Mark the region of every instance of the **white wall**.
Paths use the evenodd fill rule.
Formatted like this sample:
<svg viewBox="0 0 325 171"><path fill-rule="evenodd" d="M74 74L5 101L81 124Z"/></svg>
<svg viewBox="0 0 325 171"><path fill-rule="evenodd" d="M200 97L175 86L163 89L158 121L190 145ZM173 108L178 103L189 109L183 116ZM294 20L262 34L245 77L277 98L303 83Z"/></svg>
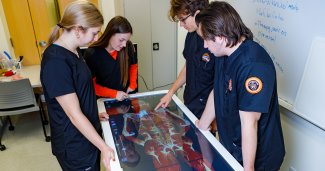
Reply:
<svg viewBox="0 0 325 171"><path fill-rule="evenodd" d="M187 30L182 27L181 28L179 24L178 23L177 30L177 72L178 74L184 65L185 64L185 60L182 53L184 48L185 38L186 38Z"/></svg>
<svg viewBox="0 0 325 171"><path fill-rule="evenodd" d="M115 9L115 15L118 15L123 16L124 14L124 8L123 3L124 5L124 0L114 0L115 5L114 3Z"/></svg>
<svg viewBox="0 0 325 171"><path fill-rule="evenodd" d="M286 152L285 160L281 168L281 171L288 171L291 166L297 171L320 171L325 169L325 131L322 130L299 117L295 114L289 111L284 108L281 108L281 119L285 142Z"/></svg>
<svg viewBox="0 0 325 171"><path fill-rule="evenodd" d="M9 37L9 33L6 20L5 17L2 2L1 4L1 0L0 3L0 52L6 51L10 53L11 54L14 54L14 52L12 48L11 47ZM13 56L15 55L11 55Z"/></svg>
<svg viewBox="0 0 325 171"><path fill-rule="evenodd" d="M116 2L115 1L117 0L98 0L99 4L99 7L101 11L104 18L104 25L102 29L104 30L106 26L110 19L114 17L116 12L115 7Z"/></svg>
<svg viewBox="0 0 325 171"><path fill-rule="evenodd" d="M181 28L178 22L177 31L177 61L176 59L177 65L177 77L181 70L184 66L185 64L185 60L182 53L184 48L185 40L187 33L188 33L187 30L182 27ZM177 91L177 96L183 101L184 86Z"/></svg>

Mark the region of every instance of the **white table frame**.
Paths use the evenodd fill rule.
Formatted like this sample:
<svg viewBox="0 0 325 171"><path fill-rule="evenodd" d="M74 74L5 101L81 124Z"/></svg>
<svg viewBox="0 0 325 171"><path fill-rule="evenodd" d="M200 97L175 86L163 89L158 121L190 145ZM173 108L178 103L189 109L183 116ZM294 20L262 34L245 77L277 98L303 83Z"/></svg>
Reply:
<svg viewBox="0 0 325 171"><path fill-rule="evenodd" d="M209 131L206 131L200 130L201 132L207 139L211 144L213 146L235 171L241 171L244 169L243 168L237 161L221 144ZM114 149L115 153L115 161L111 161L111 170L118 171L122 171L123 169L121 167L118 157L110 126L109 121L102 121L101 124L103 132L105 142L112 148ZM173 95L172 99L176 104L184 113L190 120L193 124L194 124L197 119L195 115L182 103L176 95ZM130 98L142 97L145 96L163 94L165 94L169 91L165 90L161 90L159 91L147 92L134 94L130 95ZM104 112L106 112L104 102L105 101L109 99L103 98L97 100L97 102L99 113Z"/></svg>

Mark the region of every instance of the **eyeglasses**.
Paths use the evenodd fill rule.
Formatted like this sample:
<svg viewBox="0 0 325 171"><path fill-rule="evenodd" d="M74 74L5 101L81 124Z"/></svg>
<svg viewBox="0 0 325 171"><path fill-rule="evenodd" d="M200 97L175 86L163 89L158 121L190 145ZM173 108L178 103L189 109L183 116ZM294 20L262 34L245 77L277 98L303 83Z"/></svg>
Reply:
<svg viewBox="0 0 325 171"><path fill-rule="evenodd" d="M188 18L192 15L190 14L186 15L188 16L178 19L179 22L183 22L185 25L185 22L187 19Z"/></svg>

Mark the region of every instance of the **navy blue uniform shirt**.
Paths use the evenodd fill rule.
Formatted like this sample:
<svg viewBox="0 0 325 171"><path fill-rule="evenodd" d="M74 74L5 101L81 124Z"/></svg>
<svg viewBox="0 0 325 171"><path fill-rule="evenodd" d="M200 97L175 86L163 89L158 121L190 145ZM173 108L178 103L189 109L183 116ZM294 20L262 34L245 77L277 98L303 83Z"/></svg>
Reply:
<svg viewBox="0 0 325 171"><path fill-rule="evenodd" d="M97 107L96 98L92 81L91 73L82 57L78 58L75 54L60 46L52 44L45 50L41 64L41 81L44 91L44 93L48 107L48 111L50 119L52 153L57 156L65 158L68 160L73 160L79 165L96 162L99 153L96 147L82 135L76 127L72 123L56 99L56 97L72 93L76 93L79 100L81 110L98 132L100 129L100 125Z"/></svg>
<svg viewBox="0 0 325 171"><path fill-rule="evenodd" d="M200 118L202 114L206 104L209 94L213 88L215 56L208 51L208 49L204 48L204 44L203 40L196 32L192 32L187 34L185 42L184 50L183 51L183 55L186 60L186 84L184 92L184 103L189 109L189 110L199 118Z"/></svg>
<svg viewBox="0 0 325 171"><path fill-rule="evenodd" d="M228 151L241 163L243 162L241 144L241 126L239 110L244 111L261 112L261 117L258 123L258 138L255 165L255 170L279 170L283 160L285 152L280 117L277 92L276 73L272 60L264 49L254 41L250 40L245 40L239 47L239 48L228 57L216 58L216 70L214 91L216 116L217 120L217 125L221 143L225 146Z"/></svg>

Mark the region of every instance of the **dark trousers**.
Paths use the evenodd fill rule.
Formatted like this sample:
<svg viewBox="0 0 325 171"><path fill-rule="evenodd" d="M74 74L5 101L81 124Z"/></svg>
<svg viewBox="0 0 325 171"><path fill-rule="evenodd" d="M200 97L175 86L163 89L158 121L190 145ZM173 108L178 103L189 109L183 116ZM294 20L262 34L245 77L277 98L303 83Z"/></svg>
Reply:
<svg viewBox="0 0 325 171"><path fill-rule="evenodd" d="M99 151L96 155L92 155L88 156L84 159L84 161L79 159L75 160L68 160L66 157L62 156L56 156L57 159L63 171L100 171L100 155Z"/></svg>

